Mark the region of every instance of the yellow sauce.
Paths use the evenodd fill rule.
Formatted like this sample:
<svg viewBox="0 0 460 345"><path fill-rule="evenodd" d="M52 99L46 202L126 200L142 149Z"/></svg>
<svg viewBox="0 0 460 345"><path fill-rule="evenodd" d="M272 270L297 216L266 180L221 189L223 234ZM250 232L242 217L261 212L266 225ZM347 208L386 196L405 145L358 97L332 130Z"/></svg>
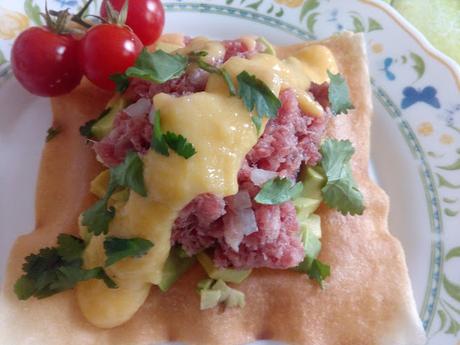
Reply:
<svg viewBox="0 0 460 345"><path fill-rule="evenodd" d="M95 326L106 328L115 327L129 320L147 298L151 284L157 284L161 281L163 265L169 254L171 229L180 209L201 193L211 193L221 196L233 195L238 192L237 175L245 156L259 139L249 113L239 98L230 96L227 87L220 76L211 74L205 92L178 97L162 94L156 95L153 100L155 108L160 110L163 131L170 131L183 135L195 146L197 154L187 160L171 151L169 158L150 150L144 157L144 177L149 196L143 197L131 191L127 203L117 209L117 213L110 225L110 235L123 238L140 237L153 241L154 247L142 258L126 258L107 268L107 272L119 285L119 289L108 289L103 282L94 280L81 283L77 286L77 299L84 315ZM228 60L224 66L236 83L236 75L244 70L262 80L277 96L285 87L294 89L301 105L316 115L321 115L322 110L306 91L312 80L318 82L328 80L324 69L337 70L329 49L319 46L311 46L301 50L293 57L283 61L272 55L258 53L249 59L235 57ZM103 246L104 236L98 236L91 239L84 255L85 268L104 266L105 258ZM220 43L198 38L192 42L192 47L182 48L181 52L209 50L211 59L221 56L223 47ZM99 195L104 191L98 190Z"/></svg>

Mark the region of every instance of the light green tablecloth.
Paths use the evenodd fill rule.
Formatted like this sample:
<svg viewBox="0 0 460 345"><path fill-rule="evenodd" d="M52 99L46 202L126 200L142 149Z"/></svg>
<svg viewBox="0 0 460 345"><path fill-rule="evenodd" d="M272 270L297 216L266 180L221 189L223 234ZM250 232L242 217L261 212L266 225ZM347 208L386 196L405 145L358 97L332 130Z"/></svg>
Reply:
<svg viewBox="0 0 460 345"><path fill-rule="evenodd" d="M460 0L384 0L395 8L410 22L419 30L423 33L428 40L437 48L455 60L460 64Z"/></svg>

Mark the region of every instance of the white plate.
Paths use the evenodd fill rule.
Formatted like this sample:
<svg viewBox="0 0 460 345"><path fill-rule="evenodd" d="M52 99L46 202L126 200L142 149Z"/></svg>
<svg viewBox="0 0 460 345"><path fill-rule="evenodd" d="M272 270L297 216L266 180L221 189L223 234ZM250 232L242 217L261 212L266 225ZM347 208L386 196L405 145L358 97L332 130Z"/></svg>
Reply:
<svg viewBox="0 0 460 345"><path fill-rule="evenodd" d="M264 35L276 44L288 44L307 39L323 38L343 29L366 32L374 96L375 114L372 133L372 159L379 182L391 196L390 230L403 242L419 312L429 337L429 345L460 345L460 278L459 274L460 252L460 71L455 63L432 48L430 44L390 7L377 1L357 0L339 1L291 0L217 0L202 2L166 1L167 17L166 30L186 33L191 36L202 34L222 38L231 38L250 33ZM0 270L3 271L8 251L18 233L31 231L34 226L34 191L38 166L46 130L50 124L50 108L47 100L33 97L25 93L8 74L8 64L4 63L0 68L0 102L1 106L0 131ZM34 22L38 8L44 8L44 1L16 1L0 0L0 38L11 38L0 42L0 50L6 58L16 32ZM51 8L79 7L82 2L71 0L47 1ZM22 15L25 8L28 16Z"/></svg>

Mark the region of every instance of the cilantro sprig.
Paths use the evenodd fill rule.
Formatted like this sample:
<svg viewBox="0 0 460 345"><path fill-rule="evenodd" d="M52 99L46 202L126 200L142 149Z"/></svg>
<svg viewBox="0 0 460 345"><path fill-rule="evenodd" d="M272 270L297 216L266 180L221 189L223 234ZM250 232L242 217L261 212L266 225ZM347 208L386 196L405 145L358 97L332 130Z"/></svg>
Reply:
<svg viewBox="0 0 460 345"><path fill-rule="evenodd" d="M129 152L122 164L110 169L110 179L106 194L102 199L98 201L83 213L82 224L88 228L88 232L98 235L107 233L110 221L115 217L115 208L108 206L109 199L116 190L120 187L127 187L145 197L147 193L144 180L143 171L144 164L136 152Z"/></svg>
<svg viewBox="0 0 460 345"><path fill-rule="evenodd" d="M327 71L330 81L328 91L328 95L331 111L333 115L344 114L348 113L348 110L354 109L353 105L350 98L349 88L344 78L339 74L333 74L329 71Z"/></svg>
<svg viewBox="0 0 460 345"><path fill-rule="evenodd" d="M83 240L71 235L65 234L58 235L58 245L54 247L43 248L36 254L32 254L26 258L22 268L24 273L17 281L14 287L14 292L20 300L25 300L33 296L37 298L41 299L72 288L79 282L94 279L99 279L104 281L108 288L117 288L115 282L107 275L102 267L98 267L91 269L85 269L82 267L83 263L82 256L85 245Z"/></svg>
<svg viewBox="0 0 460 345"><path fill-rule="evenodd" d="M355 151L350 140L345 140L327 139L321 146L320 150L322 157L321 165L327 178L327 183L322 189L322 193L324 201L330 208L335 208L345 215L349 213L353 215L357 214L362 215L364 208L363 197L352 175L350 164L350 160Z"/></svg>
<svg viewBox="0 0 460 345"><path fill-rule="evenodd" d="M242 100L248 110L255 113L252 117L253 122L259 132L261 126L263 117L272 118L276 117L281 104L280 100L277 97L264 82L245 71L243 71L237 75L238 86L238 95Z"/></svg>
<svg viewBox="0 0 460 345"><path fill-rule="evenodd" d="M285 178L275 177L264 184L262 188L256 196L254 200L260 204L273 205L280 204L295 198L301 193L303 189L303 185L301 182L295 183L290 180L291 179Z"/></svg>
<svg viewBox="0 0 460 345"><path fill-rule="evenodd" d="M183 158L188 159L197 153L195 147L183 136L169 131L163 134L161 126L161 117L160 112L158 109L155 114L154 127L152 135L151 148L156 151L156 152L165 156L169 156L169 149L171 149Z"/></svg>
<svg viewBox="0 0 460 345"><path fill-rule="evenodd" d="M108 237L104 240L104 244L105 253L107 258L105 264L107 266L113 265L115 263L125 258L130 257L140 257L148 253L148 251L152 248L154 244L150 241L142 238L132 238L128 239L113 237Z"/></svg>
<svg viewBox="0 0 460 345"><path fill-rule="evenodd" d="M204 61L203 57L209 54L205 51L200 51L198 52L192 52L190 55L190 60L198 65L198 67L209 73L220 75L224 80L227 85L229 92L231 96L236 96L236 88L229 74L225 68L219 68L215 66Z"/></svg>

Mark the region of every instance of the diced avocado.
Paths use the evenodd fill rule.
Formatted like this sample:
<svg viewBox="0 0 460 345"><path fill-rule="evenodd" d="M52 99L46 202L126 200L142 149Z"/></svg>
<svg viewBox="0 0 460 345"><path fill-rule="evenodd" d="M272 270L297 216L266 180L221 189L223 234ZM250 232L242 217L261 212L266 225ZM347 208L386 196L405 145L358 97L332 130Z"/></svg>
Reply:
<svg viewBox="0 0 460 345"><path fill-rule="evenodd" d="M244 307L245 303L245 296L243 292L237 290L230 287L222 280L218 280L216 281L208 279L204 279L198 283L198 292L200 295L200 306L201 310L208 309L212 308L216 306L220 303L225 303L225 307Z"/></svg>
<svg viewBox="0 0 460 345"><path fill-rule="evenodd" d="M170 43L164 42L158 42L155 47L155 50L162 50L167 53L171 53L177 50L178 49L182 48L182 46L177 44Z"/></svg>
<svg viewBox="0 0 460 345"><path fill-rule="evenodd" d="M276 56L276 52L272 44L267 40L263 37L259 37L256 41L264 45L266 48L263 52L263 53L272 55Z"/></svg>
<svg viewBox="0 0 460 345"><path fill-rule="evenodd" d="M104 137L110 132L113 127L113 124L116 114L127 106L129 102L125 98L120 95L117 95L108 102L107 109L111 109L106 115L101 118L92 126L91 131L94 137L100 140Z"/></svg>
<svg viewBox="0 0 460 345"><path fill-rule="evenodd" d="M92 180L90 184L90 192L100 198L103 198L106 193L109 182L110 177L110 173L108 169L103 171Z"/></svg>
<svg viewBox="0 0 460 345"><path fill-rule="evenodd" d="M200 293L201 298L200 299L200 309L203 310L210 309L216 307L220 302L221 296L221 292L218 290L202 290Z"/></svg>
<svg viewBox="0 0 460 345"><path fill-rule="evenodd" d="M293 203L296 208L298 215L301 212L308 215L313 213L319 206L321 204L321 200L319 199L313 199L304 197L300 197L293 200Z"/></svg>
<svg viewBox="0 0 460 345"><path fill-rule="evenodd" d="M304 246L305 253L305 257L303 262L296 269L301 271L306 272L312 264L313 260L317 258L321 249L321 244L320 240L321 236L321 223L320 216L313 214L307 214L301 212L297 217L300 229L301 239Z"/></svg>
<svg viewBox="0 0 460 345"><path fill-rule="evenodd" d="M252 270L243 270L229 269L219 268L214 265L210 257L204 253L197 254L197 258L200 263L210 278L218 280L220 279L226 282L236 283L240 283L247 278L250 274Z"/></svg>
<svg viewBox="0 0 460 345"><path fill-rule="evenodd" d="M322 195L321 190L327 182L326 178L319 167L311 168L313 167L309 167L303 169L300 176L300 179L303 183L304 187L301 196L313 199L317 199L322 200Z"/></svg>
<svg viewBox="0 0 460 345"><path fill-rule="evenodd" d="M226 306L232 308L236 307L240 307L241 308L245 306L245 294L242 292L232 288L225 302Z"/></svg>
<svg viewBox="0 0 460 345"><path fill-rule="evenodd" d="M167 260L163 268L162 277L159 287L162 291L166 291L178 280L180 276L188 270L196 261L194 257L187 257L182 254L182 249L178 246L174 246L171 250Z"/></svg>

